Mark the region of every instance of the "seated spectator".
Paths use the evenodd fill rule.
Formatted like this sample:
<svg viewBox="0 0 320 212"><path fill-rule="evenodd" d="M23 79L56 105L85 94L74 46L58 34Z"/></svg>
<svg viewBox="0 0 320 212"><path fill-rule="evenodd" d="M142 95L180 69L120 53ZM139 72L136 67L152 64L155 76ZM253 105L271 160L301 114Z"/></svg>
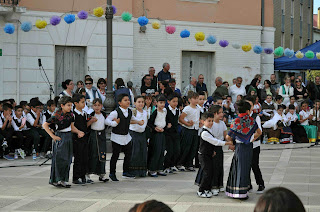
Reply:
<svg viewBox="0 0 320 212"><path fill-rule="evenodd" d="M276 92L271 86L271 82L269 80L265 80L264 83L264 87L265 88L261 89L261 94L260 96L261 102L264 102L267 97L267 95L271 95L273 99L275 96L276 98Z"/></svg>
<svg viewBox="0 0 320 212"><path fill-rule="evenodd" d="M285 188L281 187L277 187L270 189L263 194L259 199L255 207L254 212L305 212L305 209L301 201L297 195L296 195L291 191Z"/></svg>
<svg viewBox="0 0 320 212"><path fill-rule="evenodd" d="M222 85L226 87L228 90L229 86L229 83L226 81L224 81Z"/></svg>
<svg viewBox="0 0 320 212"><path fill-rule="evenodd" d="M257 96L253 96L253 97L255 100L253 108L253 113L252 117L255 118L256 118L257 115L262 116L261 110L262 112L262 107L259 101L259 97Z"/></svg>
<svg viewBox="0 0 320 212"><path fill-rule="evenodd" d="M152 85L151 81L151 77L147 75L144 78L144 85L141 86L141 95L144 96L151 95L149 96L154 96L156 92L156 86Z"/></svg>
<svg viewBox="0 0 320 212"><path fill-rule="evenodd" d="M77 88L84 88L84 84L83 81L79 80L78 82L77 80L76 86L77 84Z"/></svg>
<svg viewBox="0 0 320 212"><path fill-rule="evenodd" d="M308 143L309 141L305 130L303 126L301 126L298 119L299 119L296 113L296 110L294 105L289 105L289 111L286 115L287 118L289 122L288 123L288 127L289 125L293 133L293 142L298 143Z"/></svg>
<svg viewBox="0 0 320 212"><path fill-rule="evenodd" d="M128 81L127 84L127 86L131 91L133 95L133 99L136 95L137 96L136 90L133 86L133 85L132 81Z"/></svg>
<svg viewBox="0 0 320 212"><path fill-rule="evenodd" d="M294 105L296 109L296 112L299 113L299 107L296 101L296 100L295 96L291 96L290 99L290 103L289 101L286 105L287 109L286 108L286 113L288 113L289 109L289 105Z"/></svg>
<svg viewBox="0 0 320 212"><path fill-rule="evenodd" d="M300 107L302 102L306 101L308 97L308 92L306 88L302 84L302 82L298 77L295 81L294 95L299 106Z"/></svg>
<svg viewBox="0 0 320 212"><path fill-rule="evenodd" d="M151 84L153 87L157 87L157 82L158 80L156 75L155 77L155 68L153 67L149 67L149 71L148 69L149 74L145 75L142 79L141 86L145 85L145 77L148 76L151 78Z"/></svg>
<svg viewBox="0 0 320 212"><path fill-rule="evenodd" d="M179 96L181 96L181 92L180 89L176 88L176 82L174 78L171 78L169 81L169 87L174 91L172 92L176 92Z"/></svg>
<svg viewBox="0 0 320 212"><path fill-rule="evenodd" d="M303 102L301 105L301 110L299 114L300 116L300 124L304 127L308 137L310 143L311 142L315 142L317 138L317 135L318 127L313 125L309 125L309 121L313 119L313 118L312 114L308 111L308 102Z"/></svg>
<svg viewBox="0 0 320 212"><path fill-rule="evenodd" d="M100 96L100 97L102 101L102 103L104 102L106 97L106 93L107 89L106 90L107 83L105 79L103 78L99 78L98 82L97 83L97 88L98 86L97 92L95 96Z"/></svg>
<svg viewBox="0 0 320 212"><path fill-rule="evenodd" d="M262 104L262 112L263 116L261 118L262 121L267 121L271 119L274 113L275 108L274 104L272 100L272 96L271 95L267 95L266 99Z"/></svg>
<svg viewBox="0 0 320 212"><path fill-rule="evenodd" d="M224 115L224 120L227 125L228 121L230 121L230 120L235 118L235 108L233 103L232 102L231 96L227 96L225 100L223 100L222 104Z"/></svg>
<svg viewBox="0 0 320 212"><path fill-rule="evenodd" d="M85 83L86 96L84 97L86 97L86 101L88 105L89 109L90 108L92 107L92 103L95 98L100 98L101 100L101 97L99 93L95 87L93 87L93 79L91 78L86 78Z"/></svg>
<svg viewBox="0 0 320 212"><path fill-rule="evenodd" d="M128 88L125 87L125 84L122 78L117 78L115 82L115 90L116 88L114 96L115 97L116 107L120 106L119 105L117 99L118 95L122 94L123 93L127 94L129 96L130 104L131 104L131 106L134 101L132 99L133 95L132 91Z"/></svg>
<svg viewBox="0 0 320 212"><path fill-rule="evenodd" d="M158 82L159 84L159 88L157 92L154 94L157 96L162 94L163 96L165 93L165 89L169 87L169 85L167 81L160 81Z"/></svg>
<svg viewBox="0 0 320 212"><path fill-rule="evenodd" d="M278 108L278 105L281 105L283 101L283 97L281 95L277 95L275 99L274 106L275 106L275 110L279 109Z"/></svg>
<svg viewBox="0 0 320 212"><path fill-rule="evenodd" d="M320 101L318 100L316 100L314 106L315 107L310 110L310 113L313 117L311 121L310 122L311 125L314 125L318 127L318 129L317 138L320 139Z"/></svg>
<svg viewBox="0 0 320 212"><path fill-rule="evenodd" d="M200 74L198 77L198 81L196 85L196 91L197 93L204 92L205 92L206 96L208 95L207 87L205 83L204 82L204 75Z"/></svg>
<svg viewBox="0 0 320 212"><path fill-rule="evenodd" d="M13 137L14 130L12 126L12 112L13 108L11 104L5 103L3 105L3 113L0 114L0 143L2 144L0 147L0 158L4 158L7 160L15 160L8 154L11 152L13 152L13 140L12 135Z"/></svg>
<svg viewBox="0 0 320 212"><path fill-rule="evenodd" d="M185 87L183 92L183 96L187 96L189 91L197 92L196 91L196 86L197 82L196 78L192 77L190 81L190 84Z"/></svg>
<svg viewBox="0 0 320 212"><path fill-rule="evenodd" d="M215 97L220 97L224 99L229 95L228 92L228 88L222 84L222 79L221 77L217 77L215 80L216 87L217 87L215 91L213 92L212 96Z"/></svg>
<svg viewBox="0 0 320 212"><path fill-rule="evenodd" d="M238 115L239 113L237 102L241 101L243 98L243 96L239 94L239 96L238 94L236 100L234 104L236 114Z"/></svg>
<svg viewBox="0 0 320 212"><path fill-rule="evenodd" d="M285 80L285 84L280 86L279 92L279 96L280 95L284 98L283 103L285 106L290 100L290 96L293 96L294 94L294 89L291 85L291 81L289 77L286 77Z"/></svg>

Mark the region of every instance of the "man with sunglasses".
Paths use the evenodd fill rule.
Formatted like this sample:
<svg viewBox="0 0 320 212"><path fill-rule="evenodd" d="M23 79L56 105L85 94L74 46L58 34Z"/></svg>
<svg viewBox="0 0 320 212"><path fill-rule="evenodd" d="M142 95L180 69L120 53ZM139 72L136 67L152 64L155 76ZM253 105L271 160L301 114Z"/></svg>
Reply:
<svg viewBox="0 0 320 212"><path fill-rule="evenodd" d="M93 87L93 79L91 78L87 78L85 79L85 83L86 97L87 105L90 109L92 107L92 103L95 98L100 98L101 100L101 97L99 93L95 87Z"/></svg>

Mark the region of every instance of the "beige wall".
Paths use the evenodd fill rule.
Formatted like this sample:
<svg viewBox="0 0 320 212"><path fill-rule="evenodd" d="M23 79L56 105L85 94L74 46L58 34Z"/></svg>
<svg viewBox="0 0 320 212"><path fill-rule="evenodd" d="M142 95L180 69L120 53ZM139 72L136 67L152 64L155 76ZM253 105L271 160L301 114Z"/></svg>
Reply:
<svg viewBox="0 0 320 212"><path fill-rule="evenodd" d="M145 11L149 18L159 18L163 20L178 20L183 21L208 22L248 25L261 25L261 0L243 0L239 1L233 0L220 0L220 2L216 4L212 3L200 3L177 0L147 0L144 4ZM72 10L73 0L33 0L31 1L21 1L20 6L25 6L29 10L57 12L67 12ZM114 0L113 3L118 9L118 15L125 11L133 13L134 17L138 17L144 14L143 5L143 0ZM89 11L98 6L105 6L107 0L75 0L73 11L85 10ZM266 13L265 18L265 26L273 27L273 0L265 0Z"/></svg>

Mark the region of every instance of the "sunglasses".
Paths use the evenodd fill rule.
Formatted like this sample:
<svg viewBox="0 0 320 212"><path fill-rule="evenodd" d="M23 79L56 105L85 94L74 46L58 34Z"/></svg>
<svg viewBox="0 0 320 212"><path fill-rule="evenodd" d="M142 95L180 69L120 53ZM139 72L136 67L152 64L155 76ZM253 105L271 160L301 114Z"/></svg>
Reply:
<svg viewBox="0 0 320 212"><path fill-rule="evenodd" d="M302 81L296 81L296 83L300 82Z"/></svg>
<svg viewBox="0 0 320 212"><path fill-rule="evenodd" d="M85 83L85 85L89 85L94 83Z"/></svg>

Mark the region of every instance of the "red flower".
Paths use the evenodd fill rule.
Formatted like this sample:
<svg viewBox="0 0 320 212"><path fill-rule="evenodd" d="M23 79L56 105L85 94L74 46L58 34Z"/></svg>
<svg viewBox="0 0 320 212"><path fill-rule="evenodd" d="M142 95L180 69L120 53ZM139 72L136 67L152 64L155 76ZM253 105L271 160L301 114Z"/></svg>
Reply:
<svg viewBox="0 0 320 212"><path fill-rule="evenodd" d="M237 128L239 130L242 128L240 124Z"/></svg>
<svg viewBox="0 0 320 212"><path fill-rule="evenodd" d="M246 123L243 123L242 126L245 127L246 127Z"/></svg>
<svg viewBox="0 0 320 212"><path fill-rule="evenodd" d="M233 128L233 124L232 125L231 123L230 128Z"/></svg>
<svg viewBox="0 0 320 212"><path fill-rule="evenodd" d="M240 123L240 119L238 118L235 119L235 124L239 124Z"/></svg>
<svg viewBox="0 0 320 212"><path fill-rule="evenodd" d="M241 131L246 134L247 133L248 133L250 129L246 127L247 128L245 128Z"/></svg>
<svg viewBox="0 0 320 212"><path fill-rule="evenodd" d="M255 123L252 121L251 120L250 125L253 125Z"/></svg>

